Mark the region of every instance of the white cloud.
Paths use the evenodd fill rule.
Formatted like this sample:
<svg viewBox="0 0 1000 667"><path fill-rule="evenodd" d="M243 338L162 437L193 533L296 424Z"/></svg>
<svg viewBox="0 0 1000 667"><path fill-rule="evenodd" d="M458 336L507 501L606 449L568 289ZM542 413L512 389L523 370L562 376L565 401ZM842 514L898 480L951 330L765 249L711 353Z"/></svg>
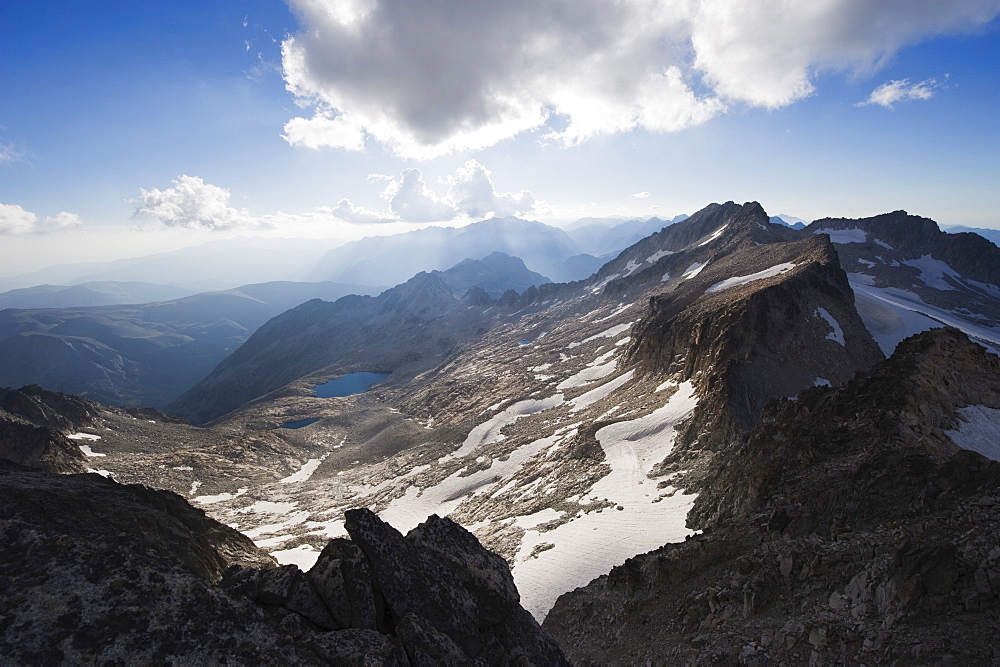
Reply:
<svg viewBox="0 0 1000 667"><path fill-rule="evenodd" d="M911 84L909 79L892 80L881 85L874 89L867 100L858 103L854 106L862 106L876 104L888 108L892 108L894 104L900 101L919 100L927 100L933 97L939 85L936 79L929 79L916 83Z"/></svg>
<svg viewBox="0 0 1000 667"><path fill-rule="evenodd" d="M83 222L79 215L62 211L53 216L49 216L44 219L45 226L49 229L54 230L67 230L80 228L83 224Z"/></svg>
<svg viewBox="0 0 1000 667"><path fill-rule="evenodd" d="M399 178L391 181L380 195L388 201L391 211L401 220L411 222L425 222L450 220L456 217L458 212L454 205L445 199L438 197L426 184L419 169L409 168L403 170Z"/></svg>
<svg viewBox="0 0 1000 667"><path fill-rule="evenodd" d="M0 234L23 234L35 231L35 226L37 221L37 217L34 213L24 210L20 205L6 204L0 203Z"/></svg>
<svg viewBox="0 0 1000 667"><path fill-rule="evenodd" d="M534 209L536 202L530 192L523 190L516 194L510 193L497 193L491 171L475 160L470 160L457 170L456 176L449 179L450 186L448 197L454 206L468 217L506 216L526 213Z"/></svg>
<svg viewBox="0 0 1000 667"><path fill-rule="evenodd" d="M325 209L342 220L358 223L408 222L412 223L445 222L464 217L473 218L518 215L538 210L539 204L530 192L523 190L517 193L498 192L490 170L473 158L457 169L455 174L441 180L447 187L447 192L440 196L426 183L420 170L415 168L404 169L397 178L382 174L370 174L368 180L374 183L388 181L380 196L388 202L389 211L381 212L358 206L347 199L340 200L336 208Z"/></svg>
<svg viewBox="0 0 1000 667"><path fill-rule="evenodd" d="M640 192L632 194L631 197L638 199L646 198L650 197L652 193L647 191L642 191L644 192Z"/></svg>
<svg viewBox="0 0 1000 667"><path fill-rule="evenodd" d="M593 137L641 129L667 133L703 123L736 103L777 109L813 93L818 72L874 73L901 48L938 35L972 31L1000 14L999 0L879 0L824 0L817 2L722 0L507 0L500 2L381 0L287 0L299 16L304 29L281 44L286 85L311 117L292 118L285 126L285 138L294 145L362 150L368 141L380 142L401 156L427 158L458 150L476 150L531 130L567 146Z"/></svg>
<svg viewBox="0 0 1000 667"><path fill-rule="evenodd" d="M381 223L394 221L393 217L387 214L354 205L350 200L345 198L339 201L337 207L330 209L330 212L337 217L348 222L365 224L372 223Z"/></svg>
<svg viewBox="0 0 1000 667"><path fill-rule="evenodd" d="M260 226L261 222L253 219L247 209L239 209L229 206L230 192L225 188L205 183L202 178L183 175L172 182L173 187L162 190L155 188L150 190L140 189L141 196L133 216L141 220L156 220L169 227L214 230Z"/></svg>

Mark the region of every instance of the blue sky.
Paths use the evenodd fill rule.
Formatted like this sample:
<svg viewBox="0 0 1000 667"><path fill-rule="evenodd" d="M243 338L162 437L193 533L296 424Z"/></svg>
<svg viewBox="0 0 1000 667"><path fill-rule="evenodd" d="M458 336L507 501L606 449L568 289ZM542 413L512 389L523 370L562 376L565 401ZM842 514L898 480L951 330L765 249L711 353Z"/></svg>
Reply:
<svg viewBox="0 0 1000 667"><path fill-rule="evenodd" d="M760 201L767 211L803 217L871 215L901 208L945 223L1000 228L1000 141L996 122L1000 79L1000 4L997 0L792 3L725 0L590 2L522 0L488 3L369 0L222 0L215 2L38 2L0 3L0 275L74 259L105 259L191 244L235 234L305 235L333 242L436 222L453 225L498 213L556 222L587 216L673 216L718 200Z"/></svg>

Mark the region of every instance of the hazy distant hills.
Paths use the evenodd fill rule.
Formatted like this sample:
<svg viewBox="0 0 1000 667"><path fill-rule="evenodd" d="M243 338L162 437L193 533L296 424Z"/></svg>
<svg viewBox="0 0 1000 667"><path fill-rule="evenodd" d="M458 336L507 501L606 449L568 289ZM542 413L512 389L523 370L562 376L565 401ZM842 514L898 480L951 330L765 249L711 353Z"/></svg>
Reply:
<svg viewBox="0 0 1000 667"><path fill-rule="evenodd" d="M174 286L139 282L125 282L105 281L84 283L76 285L40 285L32 287L11 290L0 294L0 310L11 308L23 309L80 307L146 303L180 298L194 294L192 290Z"/></svg>
<svg viewBox="0 0 1000 667"><path fill-rule="evenodd" d="M997 245L1000 245L1000 230L994 229L976 228L959 225L942 225L941 230L949 234L966 233L974 233L979 235Z"/></svg>
<svg viewBox="0 0 1000 667"><path fill-rule="evenodd" d="M490 219L458 228L444 227L430 227L392 236L370 237L348 243L329 252L315 264L308 275L309 279L341 281L351 279L371 284L399 284L421 271L445 270L466 258L480 258L495 251L521 258L528 268L556 280L565 280L563 266L566 259L581 253L572 239L564 230L541 223L508 217Z"/></svg>
<svg viewBox="0 0 1000 667"><path fill-rule="evenodd" d="M626 220L604 219L581 220L567 231L582 253L609 259L623 249L656 232L667 226L680 222L688 218L684 213L669 220L652 217L646 220L634 219Z"/></svg>
<svg viewBox="0 0 1000 667"><path fill-rule="evenodd" d="M307 270L329 247L326 243L305 239L255 238L237 238L216 241L173 251L115 261L57 265L36 272L0 278L0 289L15 289L47 284L70 285L109 281L126 282L137 281L182 287L191 293L232 288L247 284L275 281L303 281Z"/></svg>
<svg viewBox="0 0 1000 667"><path fill-rule="evenodd" d="M0 310L0 386L18 387L34 383L51 390L79 394L105 403L162 407L209 372L266 321L301 302L319 298L332 300L351 293L369 293L378 290L364 286L329 283L276 282L242 286L238 289L199 294L178 299L135 305L17 310Z"/></svg>

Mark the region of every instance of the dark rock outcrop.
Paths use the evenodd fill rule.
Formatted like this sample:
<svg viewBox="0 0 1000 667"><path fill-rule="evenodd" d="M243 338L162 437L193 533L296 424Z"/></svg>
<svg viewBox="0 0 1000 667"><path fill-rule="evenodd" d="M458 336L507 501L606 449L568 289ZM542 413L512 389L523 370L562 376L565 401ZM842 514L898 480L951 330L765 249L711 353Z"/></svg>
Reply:
<svg viewBox="0 0 1000 667"><path fill-rule="evenodd" d="M507 563L497 555L483 549L473 535L451 520L432 516L405 537L368 510L359 509L346 512L346 528L371 565L376 587L384 599L388 623L402 629L400 635L414 663L479 661L485 664L565 664L560 648L541 631L537 623L519 604L519 598ZM440 641L441 635L450 641Z"/></svg>
<svg viewBox="0 0 1000 667"><path fill-rule="evenodd" d="M472 535L449 520L432 517L405 538L366 509L349 511L347 525L356 542L332 539L308 574L291 565L279 567L245 536L209 518L175 494L135 485L124 486L96 475L55 475L0 462L0 661L15 663L222 663L386 665L475 664L566 664L559 648L520 606L506 561L482 548Z"/></svg>

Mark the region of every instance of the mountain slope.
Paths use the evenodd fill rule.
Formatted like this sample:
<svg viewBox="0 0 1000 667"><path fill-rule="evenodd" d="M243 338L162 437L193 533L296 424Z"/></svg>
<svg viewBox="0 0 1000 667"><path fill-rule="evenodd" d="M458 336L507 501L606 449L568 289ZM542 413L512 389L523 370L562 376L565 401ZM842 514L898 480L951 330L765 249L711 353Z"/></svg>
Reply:
<svg viewBox="0 0 1000 667"><path fill-rule="evenodd" d="M240 496L222 500L215 511L241 517L262 540L274 540L282 557L307 560L316 554L313 534L338 535L338 509L361 504L404 531L434 512L475 528L483 543L509 560L526 608L541 619L560 593L584 584L629 557L684 538L690 531L684 520L696 496L680 487L682 471L694 481L731 438L751 427L766 400L793 395L814 385L817 376L839 383L881 357L853 309L853 298L830 242L770 224L759 204L725 204L710 207L628 249L586 282L538 287L480 307L461 306L465 336L443 352L424 347L410 371L362 395L338 399L312 398L305 377L230 414L214 428L315 418L297 438L330 447L294 496L298 512L315 512L317 519L277 526L252 510L258 498L287 497L289 486L268 482ZM324 372L390 368L358 365L413 349L397 328L361 330L347 306L367 314L383 297L292 310L264 346L266 329L258 333L254 365L190 402L200 406L312 354L329 355L345 348L340 332L351 326L357 347ZM681 314L674 335L679 347L668 355L657 348L670 308ZM790 340L803 349L788 357L779 378L768 377ZM667 468L662 463L674 451L683 453L684 467ZM419 306L412 295L394 300L399 308ZM690 334L710 327L719 324L711 339ZM432 275L406 285L423 292ZM416 319L405 331L420 331L423 320Z"/></svg>
<svg viewBox="0 0 1000 667"><path fill-rule="evenodd" d="M361 286L330 283L264 283L223 292L205 293L165 302L104 307L0 311L0 386L40 385L52 390L85 395L102 402L115 404L163 406L191 386L270 318L305 300L318 297L332 298L369 289Z"/></svg>
<svg viewBox="0 0 1000 667"><path fill-rule="evenodd" d="M763 664L841 661L849 663L936 662L945 658L963 664L992 663L1000 634L992 620L1000 603L993 581L1000 565L994 537L1000 522L1000 464L956 446L969 405L1000 406L1000 362L955 330L937 329L902 342L893 357L841 387L816 389L772 407L746 439L716 461L692 511L692 521L706 528L705 534L633 559L585 587L561 597L544 624L567 649L571 660L636 664L646 660Z"/></svg>
<svg viewBox="0 0 1000 667"><path fill-rule="evenodd" d="M945 325L956 327L984 344L1000 350L1000 248L978 235L969 233L949 234L942 232L934 221L898 211L863 219L822 219L811 223L804 232L829 235L835 244L843 267L848 272L864 322L888 355L899 341L916 332Z"/></svg>
<svg viewBox="0 0 1000 667"><path fill-rule="evenodd" d="M521 260L494 252L482 260L465 260L446 271L423 272L376 297L347 296L331 303L314 299L271 320L200 382L173 403L168 410L199 423L209 421L304 376L321 371L331 375L354 371L384 371L417 372L436 364L456 344L479 330L478 316L491 302L490 293L496 296L546 279L527 270Z"/></svg>
<svg viewBox="0 0 1000 667"><path fill-rule="evenodd" d="M138 282L91 282L77 285L39 285L34 287L11 290L0 294L0 311L7 308L26 309L80 307L143 303L168 300L193 295L192 290L172 286Z"/></svg>
<svg viewBox="0 0 1000 667"><path fill-rule="evenodd" d="M980 479L982 465L931 466L908 448L915 442L935 461L959 440L989 432L997 406L988 395L954 392L969 362L994 375L993 367L959 343L902 350L910 365L887 366L857 309L839 239L772 224L758 203L713 205L629 247L586 280L506 292L498 301L475 289L461 302L440 274L424 274L378 297L309 304L281 316L282 327L262 328L252 353L200 399L260 390L259 377L281 386L200 429L187 425L135 423L111 412L102 414L101 465L121 479L170 487L246 534L280 561L308 567L321 560L328 540L346 534L345 509L366 506L401 532L416 527L431 513L452 518L508 562L524 608L544 619L561 594L589 584L623 563L647 563L642 554L681 554L685 560L674 575L671 555L608 577L612 588L569 608L595 640L578 639L569 620L567 634L579 660L642 662L649 656L626 637L639 634L677 663L689 647L704 661L734 662L778 638L799 648L773 654L794 661L835 656L858 656L856 642L885 646L881 601L850 574L832 594L820 578L844 564L870 560L867 549L889 535L921 537L921 548L948 547L933 535L947 535L979 559L983 535L961 542L982 515L976 504L959 503L940 525L927 509L936 496L925 475L936 469L944 480ZM906 551L897 543L882 550L870 580L904 582L940 562L969 581L967 564ZM331 398L314 396L311 385L345 371L403 369L362 394ZM866 624L863 636L846 636L830 614L847 608ZM882 429L885 401L915 400L892 418L910 430ZM880 459L878 443L899 437L902 450ZM294 380L277 377L302 359L324 367L293 369ZM959 363L922 376L939 356ZM717 543L712 536L734 522L743 528ZM774 616L754 617L755 608L773 603ZM896 556L905 564L898 576L885 569ZM714 628L747 641L739 645L710 631ZM957 421L941 421L946 409L949 400ZM772 602L791 585L791 602ZM865 536L850 535L855 514ZM975 599L963 582L958 599ZM692 593L678 601L669 586ZM915 655L879 653L883 661ZM894 620L900 609L884 606Z"/></svg>

